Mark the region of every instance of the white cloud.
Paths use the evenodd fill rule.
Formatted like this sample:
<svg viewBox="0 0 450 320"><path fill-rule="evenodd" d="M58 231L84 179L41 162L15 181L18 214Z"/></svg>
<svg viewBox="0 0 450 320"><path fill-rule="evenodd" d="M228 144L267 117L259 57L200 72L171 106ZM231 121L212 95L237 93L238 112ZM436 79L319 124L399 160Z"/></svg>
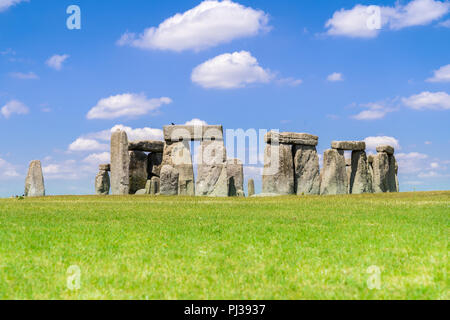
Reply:
<svg viewBox="0 0 450 320"><path fill-rule="evenodd" d="M427 166L428 159L428 155L416 152L409 153L400 153L395 156L398 162L399 168L400 173L405 174L416 174L425 170L426 170Z"/></svg>
<svg viewBox="0 0 450 320"><path fill-rule="evenodd" d="M197 118L195 118L191 120L186 122L185 125L198 126L206 126L208 125L206 121L201 120Z"/></svg>
<svg viewBox="0 0 450 320"><path fill-rule="evenodd" d="M163 131L160 129L146 127L142 128L136 128L134 129L130 127L122 125L123 124L118 124L110 129L104 130L98 132L90 133L84 135L79 138L84 139L93 140L97 141L97 140L109 143L111 135L111 133L119 129L125 131L127 134L129 141L138 140L163 140Z"/></svg>
<svg viewBox="0 0 450 320"><path fill-rule="evenodd" d="M287 85L293 87L295 87L301 85L303 82L304 81L300 79L296 79L292 77L287 77L289 78L282 78L277 80L277 83L281 85Z"/></svg>
<svg viewBox="0 0 450 320"><path fill-rule="evenodd" d="M12 6L16 5L22 2L26 2L29 0L0 0L0 12L5 11Z"/></svg>
<svg viewBox="0 0 450 320"><path fill-rule="evenodd" d="M193 82L205 88L231 89L244 87L249 84L258 83L268 83L272 78L270 71L266 70L259 66L257 59L252 56L249 52L245 51L228 53L217 56L196 67L193 71L191 77Z"/></svg>
<svg viewBox="0 0 450 320"><path fill-rule="evenodd" d="M40 78L33 72L25 73L17 72L13 72L9 75L13 78L24 80L36 80Z"/></svg>
<svg viewBox="0 0 450 320"><path fill-rule="evenodd" d="M43 166L43 172L45 180L77 180L85 178L92 177L98 169L97 167L90 164L84 165L80 165L79 161L72 160L66 160L62 162L58 163L54 163Z"/></svg>
<svg viewBox="0 0 450 320"><path fill-rule="evenodd" d="M434 71L434 75L433 77L426 80L428 82L450 82L450 64L443 66L439 69Z"/></svg>
<svg viewBox="0 0 450 320"><path fill-rule="evenodd" d="M376 147L380 145L389 145L393 147L398 150L399 149L401 149L399 141L396 138L387 136L374 136L372 137L368 137L363 140L366 142L366 148L369 150L376 150Z"/></svg>
<svg viewBox="0 0 450 320"><path fill-rule="evenodd" d="M16 170L15 166L14 166L5 160L4 160L0 158L0 178L1 180L5 179L14 178L19 176L18 172Z"/></svg>
<svg viewBox="0 0 450 320"><path fill-rule="evenodd" d="M95 153L88 155L85 159L84 157L83 162L93 165L97 165L109 163L110 161L110 153L108 152L105 152L101 153Z"/></svg>
<svg viewBox="0 0 450 320"><path fill-rule="evenodd" d="M244 176L248 178L261 179L262 177L263 171L263 167L254 166L250 166L246 165L248 166L244 166Z"/></svg>
<svg viewBox="0 0 450 320"><path fill-rule="evenodd" d="M109 145L100 143L98 141L91 139L81 138L76 139L71 145L70 143L68 150L71 152L81 152L88 151L107 150Z"/></svg>
<svg viewBox="0 0 450 320"><path fill-rule="evenodd" d="M189 50L193 50L197 51L215 46L222 43L226 43L239 38L254 36L267 29L268 17L263 11L253 9L231 1L203 1L197 6L183 13L179 13L165 20L157 27L152 27L145 30L142 34L138 35L131 33L125 33L118 42L119 45L129 45L143 49L153 49L178 51Z"/></svg>
<svg viewBox="0 0 450 320"><path fill-rule="evenodd" d="M362 111L358 114L351 117L357 120L376 120L384 118L387 113L395 111L392 109L388 108L381 104L373 103L370 103L363 106L369 109Z"/></svg>
<svg viewBox="0 0 450 320"><path fill-rule="evenodd" d="M24 115L29 113L29 110L27 106L21 102L16 100L12 100L7 103L7 104L3 106L1 110L1 114L6 118L8 119L13 114Z"/></svg>
<svg viewBox="0 0 450 320"><path fill-rule="evenodd" d="M54 55L47 60L46 63L49 67L54 69L58 71L62 69L62 66L63 64L70 56L66 54L62 55L56 55L58 54Z"/></svg>
<svg viewBox="0 0 450 320"><path fill-rule="evenodd" d="M443 27L450 28L450 19L444 21L440 23L439 22L439 26Z"/></svg>
<svg viewBox="0 0 450 320"><path fill-rule="evenodd" d="M408 98L403 98L402 101L407 107L417 110L423 110L427 109L434 110L446 110L450 109L450 95L445 92L434 92L434 93L426 91L416 95L414 95Z"/></svg>
<svg viewBox="0 0 450 320"><path fill-rule="evenodd" d="M327 81L332 82L336 82L343 81L343 75L340 73L336 73L336 72L331 74L327 77Z"/></svg>
<svg viewBox="0 0 450 320"><path fill-rule="evenodd" d="M95 106L88 112L87 119L112 119L122 117L135 117L147 114L152 111L155 111L165 104L169 104L173 101L169 98L165 97L154 99L149 99L143 94L126 93L113 96L99 100L96 106Z"/></svg>
<svg viewBox="0 0 450 320"><path fill-rule="evenodd" d="M403 28L422 25L426 25L442 17L450 11L450 3L446 1L444 2L433 0L414 0L404 5L398 2L394 7L379 7L380 11L380 29L374 28L370 22L374 15L373 7L358 4L350 10L342 9L334 13L332 18L326 22L327 34L337 36L343 36L357 38L373 38L379 35L382 28L388 28L392 30L398 30Z"/></svg>

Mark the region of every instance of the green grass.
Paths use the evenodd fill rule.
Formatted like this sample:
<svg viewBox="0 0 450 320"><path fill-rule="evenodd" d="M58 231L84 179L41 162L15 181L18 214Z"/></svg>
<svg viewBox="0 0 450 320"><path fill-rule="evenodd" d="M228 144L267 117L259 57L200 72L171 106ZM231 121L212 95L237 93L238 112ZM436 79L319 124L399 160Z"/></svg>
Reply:
<svg viewBox="0 0 450 320"><path fill-rule="evenodd" d="M122 197L52 197L20 200L0 199L0 299L450 299L447 261L450 211L450 192L429 192L355 196L299 197L233 199L189 198L136 196ZM74 264L81 268L81 289L70 291L66 286L67 269ZM381 271L381 289L370 290L367 285L369 266L378 266Z"/></svg>

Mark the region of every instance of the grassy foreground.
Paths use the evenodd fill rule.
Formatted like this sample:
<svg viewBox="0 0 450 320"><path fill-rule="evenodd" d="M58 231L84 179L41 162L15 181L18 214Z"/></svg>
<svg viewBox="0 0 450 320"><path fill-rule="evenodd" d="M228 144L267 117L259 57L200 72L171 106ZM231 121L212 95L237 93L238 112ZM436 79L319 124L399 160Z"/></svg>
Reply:
<svg viewBox="0 0 450 320"><path fill-rule="evenodd" d="M450 299L447 261L450 211L450 192L429 192L355 196L301 197L226 199L134 196L124 197L52 197L20 200L0 198L0 299ZM81 288L73 291L67 288L68 268L74 265L80 268ZM369 289L368 284L380 283L380 289Z"/></svg>

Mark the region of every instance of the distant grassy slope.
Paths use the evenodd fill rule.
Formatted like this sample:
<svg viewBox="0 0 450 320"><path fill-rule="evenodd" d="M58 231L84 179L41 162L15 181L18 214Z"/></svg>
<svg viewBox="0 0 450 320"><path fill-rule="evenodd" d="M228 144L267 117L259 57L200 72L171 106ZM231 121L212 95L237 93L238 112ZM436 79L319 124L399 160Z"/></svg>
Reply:
<svg viewBox="0 0 450 320"><path fill-rule="evenodd" d="M324 299L450 299L447 262L450 213L450 192L430 192L351 196L226 199L131 196L127 197L53 197L19 200L12 199L0 200L0 299ZM77 291L69 291L66 286L67 270L72 264L81 267L81 288ZM381 271L381 290L368 290L369 266L378 266Z"/></svg>

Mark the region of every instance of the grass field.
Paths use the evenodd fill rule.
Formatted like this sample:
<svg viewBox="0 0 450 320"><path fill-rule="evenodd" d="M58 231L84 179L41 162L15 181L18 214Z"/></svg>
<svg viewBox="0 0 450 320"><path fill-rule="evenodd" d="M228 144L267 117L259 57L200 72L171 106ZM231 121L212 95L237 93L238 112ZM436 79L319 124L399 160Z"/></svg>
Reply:
<svg viewBox="0 0 450 320"><path fill-rule="evenodd" d="M0 199L0 299L450 299L447 262L450 213L450 192L428 192L353 196L297 197L231 199L156 197L142 196L116 197L52 197L20 200L14 199ZM81 269L81 287L73 291L67 288L68 268L74 265ZM369 289L368 283L374 283L377 267L380 272L380 289Z"/></svg>

